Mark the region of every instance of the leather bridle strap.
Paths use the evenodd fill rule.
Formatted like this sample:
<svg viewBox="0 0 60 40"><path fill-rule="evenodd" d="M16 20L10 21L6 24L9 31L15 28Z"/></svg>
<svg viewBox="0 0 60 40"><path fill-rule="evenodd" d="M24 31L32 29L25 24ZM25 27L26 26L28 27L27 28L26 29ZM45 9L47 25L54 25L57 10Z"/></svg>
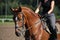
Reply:
<svg viewBox="0 0 60 40"><path fill-rule="evenodd" d="M15 28L18 28L19 29L18 21L18 17L16 15L15 19L16 25L15 23ZM19 13L22 14L22 19L19 20L22 20L22 28L24 28L24 24L25 26L24 21L24 16L22 12Z"/></svg>

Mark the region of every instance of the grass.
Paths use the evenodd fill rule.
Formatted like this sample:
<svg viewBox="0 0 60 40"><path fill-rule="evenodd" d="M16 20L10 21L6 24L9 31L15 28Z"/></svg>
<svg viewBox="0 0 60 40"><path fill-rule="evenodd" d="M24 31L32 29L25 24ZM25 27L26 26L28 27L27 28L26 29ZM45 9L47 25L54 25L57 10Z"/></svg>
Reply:
<svg viewBox="0 0 60 40"><path fill-rule="evenodd" d="M0 18L12 18L14 16L12 15L0 15Z"/></svg>

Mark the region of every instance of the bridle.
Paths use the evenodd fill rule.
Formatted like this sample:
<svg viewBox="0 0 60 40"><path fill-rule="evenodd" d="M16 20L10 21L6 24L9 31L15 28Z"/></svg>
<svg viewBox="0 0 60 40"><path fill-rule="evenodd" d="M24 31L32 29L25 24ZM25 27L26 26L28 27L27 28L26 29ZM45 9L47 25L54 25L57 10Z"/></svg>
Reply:
<svg viewBox="0 0 60 40"><path fill-rule="evenodd" d="M16 28L18 28L18 20L20 21L23 20L22 21L22 27L24 27L24 16L22 12L19 13L22 14L22 19L21 19L20 20L16 14L15 18L16 24Z"/></svg>
<svg viewBox="0 0 60 40"><path fill-rule="evenodd" d="M23 12L20 12L21 15L22 13L22 19L19 19L18 18L17 14L15 17L15 29L18 29L20 32L25 33L23 32L27 31L32 28L32 26L28 28L25 30L20 30L21 28L24 29L25 26L24 21L24 16ZM21 21L22 20L22 27L20 28L19 29L18 20ZM35 24L36 24L36 23L35 22Z"/></svg>
<svg viewBox="0 0 60 40"><path fill-rule="evenodd" d="M21 35L24 35L22 34L26 31L23 30L25 26L24 21L24 17L23 12L19 12L21 15L22 13L22 18L20 20L16 14L15 19L15 29L18 29L19 30ZM18 20L21 21L22 21L22 27L20 28L18 24ZM20 29L21 29L21 30L20 31Z"/></svg>

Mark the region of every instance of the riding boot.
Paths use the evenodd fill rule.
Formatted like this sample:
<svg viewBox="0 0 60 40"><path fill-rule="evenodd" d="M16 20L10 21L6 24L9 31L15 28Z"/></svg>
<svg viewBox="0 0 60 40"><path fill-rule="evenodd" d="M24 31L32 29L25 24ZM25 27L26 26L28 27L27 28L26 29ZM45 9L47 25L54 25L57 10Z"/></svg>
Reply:
<svg viewBox="0 0 60 40"><path fill-rule="evenodd" d="M57 32L54 30L52 34L50 34L50 36L49 40L57 40Z"/></svg>

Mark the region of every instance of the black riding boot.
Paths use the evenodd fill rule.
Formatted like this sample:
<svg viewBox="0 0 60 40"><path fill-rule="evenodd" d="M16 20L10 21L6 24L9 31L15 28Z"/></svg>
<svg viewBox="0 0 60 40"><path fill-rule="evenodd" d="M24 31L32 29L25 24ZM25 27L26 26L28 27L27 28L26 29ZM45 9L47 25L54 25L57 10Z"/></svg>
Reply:
<svg viewBox="0 0 60 40"><path fill-rule="evenodd" d="M57 33L55 29L52 33L51 35L50 33L50 37L49 40L57 40Z"/></svg>

